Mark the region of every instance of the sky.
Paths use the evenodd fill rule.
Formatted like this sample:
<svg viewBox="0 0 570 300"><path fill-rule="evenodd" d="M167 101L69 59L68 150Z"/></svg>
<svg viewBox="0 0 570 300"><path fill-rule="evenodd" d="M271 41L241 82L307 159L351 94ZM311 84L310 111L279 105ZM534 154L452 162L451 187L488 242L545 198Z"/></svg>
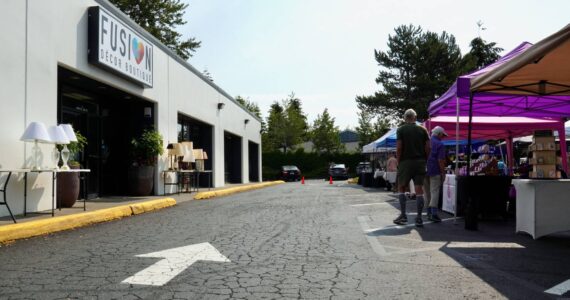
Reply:
<svg viewBox="0 0 570 300"><path fill-rule="evenodd" d="M303 108L311 123L326 107L341 129L358 126L357 110L355 99L356 95L370 95L381 88L374 82L380 69L374 59L374 50L387 50L388 37L399 25L412 24L437 33L445 31L454 35L463 55L468 52L470 41L480 33L483 39L509 51L524 41L534 43L564 27L569 21L570 1L543 0L491 1L363 0L182 0L190 4L184 17L189 23L177 29L187 37L194 37L203 43L189 61L198 70L207 69L216 84L234 97L238 95L258 103L265 118L271 103L284 99L293 92L301 99ZM476 23L480 20L486 30L479 31Z"/></svg>

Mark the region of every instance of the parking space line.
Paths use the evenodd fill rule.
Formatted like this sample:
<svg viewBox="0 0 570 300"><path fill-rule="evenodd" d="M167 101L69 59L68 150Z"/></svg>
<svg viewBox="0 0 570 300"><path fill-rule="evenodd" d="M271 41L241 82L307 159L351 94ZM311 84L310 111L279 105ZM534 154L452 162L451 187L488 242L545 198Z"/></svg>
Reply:
<svg viewBox="0 0 570 300"><path fill-rule="evenodd" d="M380 205L388 205L393 206L396 202L392 200L389 200L385 202L366 203L358 204L353 204L349 206L357 207L362 206ZM417 200L407 200L407 202L414 202Z"/></svg>
<svg viewBox="0 0 570 300"><path fill-rule="evenodd" d="M517 243L511 243L499 242L495 243L491 242L450 242L447 246L447 248L502 248L525 248L525 247Z"/></svg>
<svg viewBox="0 0 570 300"><path fill-rule="evenodd" d="M379 205L384 205L389 204L391 203L382 202L380 203L372 203L362 204L358 204L350 205L354 207L366 206Z"/></svg>
<svg viewBox="0 0 570 300"><path fill-rule="evenodd" d="M370 236L366 235L366 238L369 243L374 251L380 256L384 256L388 255L388 254L385 249L380 243L377 238ZM367 231L369 227L367 223L366 218L362 216L358 216L357 218L361 226L362 230L366 232Z"/></svg>
<svg viewBox="0 0 570 300"><path fill-rule="evenodd" d="M570 279L569 279L545 291L545 293L553 294L556 295L560 296L564 294L570 290Z"/></svg>
<svg viewBox="0 0 570 300"><path fill-rule="evenodd" d="M413 223L405 225L388 225L384 227L375 228L371 229L365 230L366 233L381 231L391 229L404 229L410 227L415 227L415 224ZM454 220L454 218L444 218L446 219L442 219L442 222L451 221L449 220ZM435 222L432 221L427 221L423 223L425 225L430 224ZM456 219L460 219L459 217Z"/></svg>

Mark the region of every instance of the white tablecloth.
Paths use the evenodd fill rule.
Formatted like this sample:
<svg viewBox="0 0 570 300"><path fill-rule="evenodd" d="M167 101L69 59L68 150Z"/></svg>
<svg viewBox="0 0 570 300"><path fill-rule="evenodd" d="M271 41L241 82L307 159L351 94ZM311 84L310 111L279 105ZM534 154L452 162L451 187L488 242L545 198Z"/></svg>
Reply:
<svg viewBox="0 0 570 300"><path fill-rule="evenodd" d="M447 174L445 180L443 184L443 190L442 210L450 213L454 214L456 210L455 203L456 205L456 197L457 193L456 182L456 176L452 174Z"/></svg>

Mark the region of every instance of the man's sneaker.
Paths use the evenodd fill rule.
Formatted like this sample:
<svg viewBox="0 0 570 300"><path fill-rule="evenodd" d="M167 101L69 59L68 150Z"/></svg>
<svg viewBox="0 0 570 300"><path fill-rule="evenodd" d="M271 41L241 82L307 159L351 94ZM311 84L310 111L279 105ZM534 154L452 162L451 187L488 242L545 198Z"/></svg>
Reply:
<svg viewBox="0 0 570 300"><path fill-rule="evenodd" d="M393 221L395 224L400 225L406 225L408 221L406 215L401 215Z"/></svg>
<svg viewBox="0 0 570 300"><path fill-rule="evenodd" d="M415 220L415 226L418 227L423 227L423 221L421 217L417 217Z"/></svg>
<svg viewBox="0 0 570 300"><path fill-rule="evenodd" d="M433 223L438 223L442 221L438 215L430 215L428 218L429 220L435 222Z"/></svg>

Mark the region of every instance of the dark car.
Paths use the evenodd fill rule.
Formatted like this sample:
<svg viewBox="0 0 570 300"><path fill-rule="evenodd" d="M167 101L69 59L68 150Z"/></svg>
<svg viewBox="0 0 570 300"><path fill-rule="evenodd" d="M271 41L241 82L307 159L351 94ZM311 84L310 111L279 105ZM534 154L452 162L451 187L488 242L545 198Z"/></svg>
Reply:
<svg viewBox="0 0 570 300"><path fill-rule="evenodd" d="M281 170L278 176L281 179L285 181L296 181L300 180L301 176L301 172L299 168L296 166L291 165L281 166Z"/></svg>
<svg viewBox="0 0 570 300"><path fill-rule="evenodd" d="M334 179L348 179L348 171L345 165L343 164L331 164L328 171L329 176L333 178Z"/></svg>

